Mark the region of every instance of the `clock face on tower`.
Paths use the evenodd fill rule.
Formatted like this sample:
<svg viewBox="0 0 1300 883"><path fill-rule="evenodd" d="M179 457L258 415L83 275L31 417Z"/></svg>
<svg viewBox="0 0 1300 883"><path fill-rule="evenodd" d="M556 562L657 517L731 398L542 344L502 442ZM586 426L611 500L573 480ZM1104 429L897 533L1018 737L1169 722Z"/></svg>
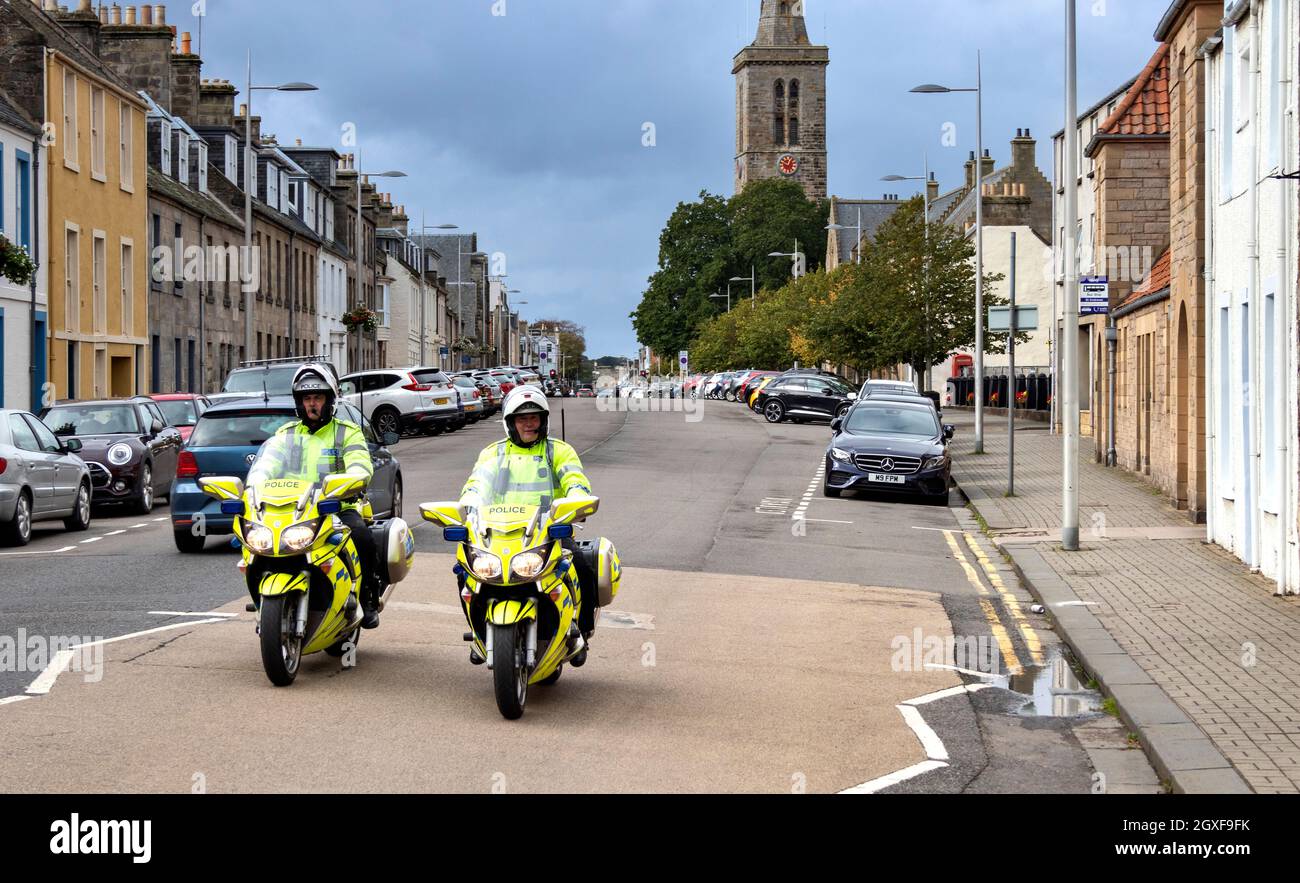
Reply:
<svg viewBox="0 0 1300 883"><path fill-rule="evenodd" d="M781 174L788 177L793 175L799 170L799 163L797 158L790 154L785 154L778 159L778 169Z"/></svg>

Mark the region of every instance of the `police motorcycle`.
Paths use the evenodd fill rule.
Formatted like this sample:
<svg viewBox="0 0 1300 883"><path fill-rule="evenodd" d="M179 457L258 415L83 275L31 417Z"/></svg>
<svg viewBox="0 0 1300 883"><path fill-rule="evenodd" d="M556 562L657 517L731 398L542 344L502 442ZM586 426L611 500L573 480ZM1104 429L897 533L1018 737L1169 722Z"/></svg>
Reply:
<svg viewBox="0 0 1300 883"><path fill-rule="evenodd" d="M444 540L457 543L457 563L453 570L458 579L463 612L471 629L464 637L473 643L475 665L485 661L492 672L497 709L509 721L522 717L530 685L550 686L558 682L565 664L580 668L587 660L588 638L578 626L581 604L594 603L593 631L601 609L612 603L619 590L621 567L614 545L607 539L576 544L577 552L564 548L561 541L572 539L575 523L596 514L600 500L590 495L569 496L537 506L506 504L511 488L493 480L498 493L475 509L456 502L422 503L420 512L427 521L443 527ZM594 584L584 588L573 564L573 555L584 554L588 572L595 575Z"/></svg>
<svg viewBox="0 0 1300 883"><path fill-rule="evenodd" d="M360 599L363 582L359 557L349 529L337 516L344 502L364 492L365 478L351 473L327 474L313 482L291 477L293 464L313 461L325 444L312 435L278 433L263 444L249 470L249 484L236 477L199 478L200 490L221 501L222 514L235 515L234 531L242 552L239 566L255 602L248 607L257 613L262 662L266 675L275 686L290 686L299 673L302 656L320 652L338 658L354 652L360 637L363 615ZM414 542L408 526L400 517L374 523L369 501L362 501L362 513L375 541L381 612L396 585L410 574L414 560Z"/></svg>

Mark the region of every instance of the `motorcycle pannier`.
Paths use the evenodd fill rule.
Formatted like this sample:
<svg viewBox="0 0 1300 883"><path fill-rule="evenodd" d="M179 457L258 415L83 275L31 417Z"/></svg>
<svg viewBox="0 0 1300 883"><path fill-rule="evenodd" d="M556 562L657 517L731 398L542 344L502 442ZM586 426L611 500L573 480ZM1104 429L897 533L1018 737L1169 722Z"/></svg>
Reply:
<svg viewBox="0 0 1300 883"><path fill-rule="evenodd" d="M399 517L375 523L371 528L371 532L375 546L379 577L383 585L395 584L404 580L413 568L414 558L414 543L412 534L406 522Z"/></svg>
<svg viewBox="0 0 1300 883"><path fill-rule="evenodd" d="M621 566L617 552L613 544L607 538L600 538L596 569L598 606L603 607L609 606L618 594L621 575Z"/></svg>

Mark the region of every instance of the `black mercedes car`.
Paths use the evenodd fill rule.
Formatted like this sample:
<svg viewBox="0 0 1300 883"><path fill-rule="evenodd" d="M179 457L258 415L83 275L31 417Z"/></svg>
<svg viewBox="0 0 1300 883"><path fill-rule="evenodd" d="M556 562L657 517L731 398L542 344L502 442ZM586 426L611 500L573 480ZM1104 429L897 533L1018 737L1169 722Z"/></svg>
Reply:
<svg viewBox="0 0 1300 883"><path fill-rule="evenodd" d="M40 418L59 438L78 438L83 446L78 455L89 465L93 486L93 504L128 503L137 513L146 514L152 510L156 497L168 495L182 443L180 431L168 424L157 403L144 395L121 399L60 403L41 411Z"/></svg>
<svg viewBox="0 0 1300 883"><path fill-rule="evenodd" d="M882 401L873 396L858 402L842 417L832 422L833 436L827 451L823 492L826 497L839 497L843 491L854 489L923 495L937 505L947 505L951 463L947 444L954 431L952 426L940 424L932 404L927 401Z"/></svg>

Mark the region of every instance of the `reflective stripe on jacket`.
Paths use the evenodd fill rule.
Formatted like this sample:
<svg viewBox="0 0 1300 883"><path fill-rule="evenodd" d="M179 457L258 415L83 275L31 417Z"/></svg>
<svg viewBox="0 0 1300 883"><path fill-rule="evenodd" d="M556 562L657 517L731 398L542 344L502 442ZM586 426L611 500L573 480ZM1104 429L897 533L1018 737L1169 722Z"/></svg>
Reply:
<svg viewBox="0 0 1300 883"><path fill-rule="evenodd" d="M367 485L375 473L368 445L360 427L346 420L334 419L313 433L300 421L293 421L278 429L277 435L293 435L310 436L317 444L293 446L293 454L302 461L278 465L277 473L283 477L315 482L327 475L346 472L365 475ZM345 509L358 508L359 503L355 500L342 503Z"/></svg>
<svg viewBox="0 0 1300 883"><path fill-rule="evenodd" d="M549 439L529 447L520 446L507 439L490 445L483 449L462 491L461 501L473 505L541 505L543 496L557 500L574 492L591 493L591 483L585 474L579 457L573 447L562 441Z"/></svg>

